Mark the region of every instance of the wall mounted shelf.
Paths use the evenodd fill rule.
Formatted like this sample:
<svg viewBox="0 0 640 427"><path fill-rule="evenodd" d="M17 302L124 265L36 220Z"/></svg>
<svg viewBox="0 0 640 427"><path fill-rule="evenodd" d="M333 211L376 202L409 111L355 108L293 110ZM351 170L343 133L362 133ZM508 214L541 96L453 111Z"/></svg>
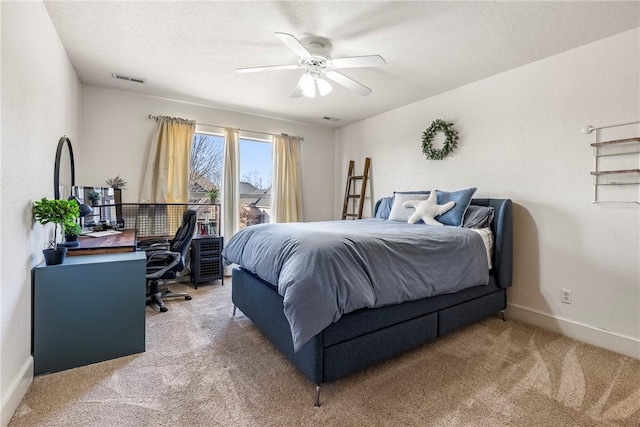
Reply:
<svg viewBox="0 0 640 427"><path fill-rule="evenodd" d="M640 184L640 169L632 169L628 170L618 170L591 172L594 177L594 185L633 185Z"/></svg>
<svg viewBox="0 0 640 427"><path fill-rule="evenodd" d="M625 204L631 203L640 205L640 189L636 194L635 200L603 200L598 189L601 186L619 186L640 185L640 137L636 137L603 141L599 141L599 130L609 128L623 126L636 125L640 122L632 122L615 125L605 126L597 128L590 126L584 127L584 133L590 133L595 130L596 136L596 142L591 144L595 161L595 170L590 173L593 177L594 193L594 204L602 203ZM638 167L628 167L630 162L636 163ZM602 158L613 158L606 161ZM624 166L620 168L615 168L615 166ZM607 164L609 168L602 167ZM627 196L632 193L624 193Z"/></svg>
<svg viewBox="0 0 640 427"><path fill-rule="evenodd" d="M594 156L599 157L640 153L640 137L634 137L625 139L606 141L591 144L594 150Z"/></svg>

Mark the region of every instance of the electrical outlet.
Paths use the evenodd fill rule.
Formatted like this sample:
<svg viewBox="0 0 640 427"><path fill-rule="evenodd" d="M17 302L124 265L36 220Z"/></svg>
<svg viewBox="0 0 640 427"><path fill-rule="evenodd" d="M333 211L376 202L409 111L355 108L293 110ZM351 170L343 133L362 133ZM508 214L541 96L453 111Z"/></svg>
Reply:
<svg viewBox="0 0 640 427"><path fill-rule="evenodd" d="M564 303L568 304L572 304L572 291L568 289L562 289L561 292L561 302Z"/></svg>

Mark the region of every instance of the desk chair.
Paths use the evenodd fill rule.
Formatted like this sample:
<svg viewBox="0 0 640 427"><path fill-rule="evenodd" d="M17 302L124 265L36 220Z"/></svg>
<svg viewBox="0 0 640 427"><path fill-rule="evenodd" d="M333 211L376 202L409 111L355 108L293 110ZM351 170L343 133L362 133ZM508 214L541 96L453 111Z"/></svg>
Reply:
<svg viewBox="0 0 640 427"><path fill-rule="evenodd" d="M191 300L191 296L187 293L173 293L167 288L160 290L159 281L175 279L178 272L182 271L185 267L185 258L193 236L196 222L196 212L193 210L188 210L184 212L182 224L171 241L158 242L157 240L152 241L142 242L138 249L146 251L147 257L147 261L146 276L149 289L147 296L147 302L156 305L161 313L168 311L164 304L163 299L169 298L180 297L186 300Z"/></svg>

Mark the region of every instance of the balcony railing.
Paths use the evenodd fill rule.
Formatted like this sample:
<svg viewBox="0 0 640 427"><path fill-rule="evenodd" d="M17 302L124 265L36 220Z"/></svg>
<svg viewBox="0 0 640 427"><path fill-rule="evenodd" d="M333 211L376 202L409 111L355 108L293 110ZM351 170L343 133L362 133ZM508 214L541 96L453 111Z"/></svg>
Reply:
<svg viewBox="0 0 640 427"><path fill-rule="evenodd" d="M220 204L207 203L164 204L160 203L122 203L120 204L94 207L94 211L99 207L99 221L94 220L93 226L126 229L136 229L138 237L163 237L174 236L181 224L184 212L189 209L195 210L197 214L196 234L213 235L220 235Z"/></svg>

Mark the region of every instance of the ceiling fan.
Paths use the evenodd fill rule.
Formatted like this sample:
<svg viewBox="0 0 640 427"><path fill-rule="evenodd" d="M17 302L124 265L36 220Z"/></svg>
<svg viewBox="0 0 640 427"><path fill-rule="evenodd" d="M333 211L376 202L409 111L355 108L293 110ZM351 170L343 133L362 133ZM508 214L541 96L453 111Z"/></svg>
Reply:
<svg viewBox="0 0 640 427"><path fill-rule="evenodd" d="M291 34L276 31L275 35L299 57L298 64L263 66L237 69L237 73L244 73L277 70L307 69L299 80L291 96L296 97L315 97L317 93L321 96L327 95L332 90L332 86L326 79L333 81L363 96L369 95L373 90L335 70L345 68L380 67L386 64L385 60L379 55L358 56L339 58L331 58L324 44L320 41L311 41L305 46Z"/></svg>

